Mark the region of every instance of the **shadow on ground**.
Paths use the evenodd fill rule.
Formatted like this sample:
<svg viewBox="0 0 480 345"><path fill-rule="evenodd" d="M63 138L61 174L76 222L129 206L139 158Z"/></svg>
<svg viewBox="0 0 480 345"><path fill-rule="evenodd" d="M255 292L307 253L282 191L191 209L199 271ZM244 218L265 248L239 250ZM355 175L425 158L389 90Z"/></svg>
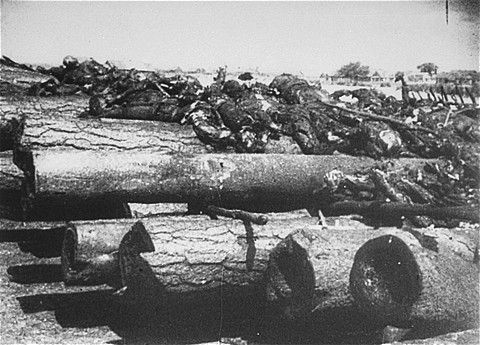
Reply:
<svg viewBox="0 0 480 345"><path fill-rule="evenodd" d="M112 343L183 343L197 343L218 341L222 337L240 337L252 343L273 343L277 344L296 343L375 343L377 338L368 328L368 322L353 317L357 311L346 308L315 315L311 320L296 323L296 324L263 319L264 313L260 302L254 298L221 305L212 301L198 302L194 306L178 304L167 306L142 306L123 303L122 298L113 294L113 289L70 293L41 294L17 297L23 312L28 313L36 313L44 311L54 311L57 322L64 328L73 327L82 328L107 326L123 339ZM343 320L340 324L339 319Z"/></svg>
<svg viewBox="0 0 480 345"><path fill-rule="evenodd" d="M39 293L47 290L35 290L37 294L16 297L23 313L30 314L53 311L56 322L63 328L92 328L106 326L123 339L110 342L115 344L134 343L153 343L188 344L218 341L221 337L233 338L240 337L252 343L295 344L321 343L338 344L364 343L368 344L379 343L381 339L379 328L372 327L372 323L353 307L340 307L314 312L309 319L294 323L263 317L268 314L258 293L252 293L247 297L243 294L225 296L221 301L218 297L223 291L213 291L208 299L194 299L190 296L173 295L164 299L174 301L164 305L148 303L133 299L126 292L122 295L116 294L114 289L102 286L95 290L90 287L68 287L69 292ZM11 280L21 284L52 283L61 281L61 269L59 264L30 264L10 266L7 270ZM420 337L433 336L455 330L447 325L433 325L429 324L418 327L411 337Z"/></svg>
<svg viewBox="0 0 480 345"><path fill-rule="evenodd" d="M25 265L10 266L7 270L7 274L8 273L12 282L24 284L39 283L46 283L61 282L62 278L61 265L43 264L27 264Z"/></svg>

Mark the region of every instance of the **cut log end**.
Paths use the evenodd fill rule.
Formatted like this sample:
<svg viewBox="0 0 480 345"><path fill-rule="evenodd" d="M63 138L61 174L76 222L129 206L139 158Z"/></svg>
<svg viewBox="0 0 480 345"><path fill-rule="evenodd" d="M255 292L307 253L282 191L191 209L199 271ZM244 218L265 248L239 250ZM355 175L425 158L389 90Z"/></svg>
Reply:
<svg viewBox="0 0 480 345"><path fill-rule="evenodd" d="M151 252L155 251L155 248L151 238L144 225L140 220L132 226L131 230L126 233L121 242L120 247L129 252L137 254L145 252Z"/></svg>
<svg viewBox="0 0 480 345"><path fill-rule="evenodd" d="M77 252L78 238L76 228L70 224L65 231L62 246L61 256L61 260L62 274L64 282L68 285L71 281L74 274L73 273L75 270L75 264L77 256Z"/></svg>
<svg viewBox="0 0 480 345"><path fill-rule="evenodd" d="M422 279L420 269L413 254L407 244L396 236L386 235L368 241L356 253L350 276L350 288L357 304L366 313L372 315L386 324L402 327L407 327L411 309L413 305L418 299L422 291Z"/></svg>
<svg viewBox="0 0 480 345"><path fill-rule="evenodd" d="M143 294L147 294L158 290L158 284L152 271L147 263L141 258L140 253L155 251L155 247L150 236L142 222L140 220L132 226L130 231L125 234L120 243L119 250L119 268L121 280L121 285L126 288L129 288L130 292L138 288ZM146 295L142 295L146 301L153 301L153 299L149 299ZM131 296L135 295L134 291Z"/></svg>
<svg viewBox="0 0 480 345"><path fill-rule="evenodd" d="M114 287L120 287L120 276L118 260L118 252L113 252L108 254L104 254L93 257L81 257L78 252L78 237L76 228L73 224L69 224L65 232L62 245L61 262L63 280L66 285L70 285L85 286L107 284Z"/></svg>
<svg viewBox="0 0 480 345"><path fill-rule="evenodd" d="M269 307L277 310L271 315L280 315L281 318L288 320L293 320L309 314L312 308L313 299L315 287L315 275L313 267L306 250L294 240L293 236L288 236L274 248L270 254L268 267L265 273L266 287L266 296Z"/></svg>

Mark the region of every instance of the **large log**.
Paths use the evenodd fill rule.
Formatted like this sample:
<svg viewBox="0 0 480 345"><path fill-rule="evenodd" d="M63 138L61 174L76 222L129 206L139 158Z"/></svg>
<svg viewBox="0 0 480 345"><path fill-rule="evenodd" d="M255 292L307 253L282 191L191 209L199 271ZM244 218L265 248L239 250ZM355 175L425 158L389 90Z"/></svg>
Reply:
<svg viewBox="0 0 480 345"><path fill-rule="evenodd" d="M13 162L13 157L12 152L0 152L0 218L15 220L41 220L39 221L58 220L93 219L102 218L120 218L131 217L131 213L127 204L121 201L112 199L106 200L106 198L91 201L83 200L79 200L72 202L67 202L53 199L44 201L30 205L27 213L26 206L21 196L26 192L23 188L26 177L23 171L18 168Z"/></svg>
<svg viewBox="0 0 480 345"><path fill-rule="evenodd" d="M70 222L65 230L61 257L65 283L73 285L96 285L106 283L116 282L119 275L118 267L112 267L108 274L103 263L116 261L121 239L134 227L138 220L134 219L124 219L122 220L103 220ZM146 233L164 238L180 236L186 231L200 236L203 232L205 239L212 228L223 234L235 232L246 238L246 231L241 222L229 220L213 220L206 216L157 216L153 217L140 219L145 230L135 228L140 237ZM264 233L271 234L272 228L276 229L275 233L279 236L288 233L290 227L307 222L312 223L316 221L312 218L308 217L303 213L269 215L275 219L275 223L269 227L252 225L253 236L265 236ZM144 248L151 248L147 239L141 243L147 243ZM278 224L285 225L282 229ZM229 243L225 240L224 245Z"/></svg>
<svg viewBox="0 0 480 345"><path fill-rule="evenodd" d="M212 149L204 145L196 136L190 126L184 126L174 123L167 123L152 121L137 121L102 119L84 119L54 115L47 116L41 113L30 114L26 119L23 134L19 144L34 152L46 149L54 149L63 150L67 149L105 151L129 151L133 150L150 151L167 154L178 153L202 153L211 152Z"/></svg>
<svg viewBox="0 0 480 345"><path fill-rule="evenodd" d="M24 189L26 198L32 200L58 200L67 201L90 200L108 197L128 202L151 203L165 202L210 204L228 208L235 208L258 212L277 212L303 208L316 203L322 190L326 187L325 176L337 168L347 175L375 166L379 163L368 158L339 155L325 156L243 154L164 155L148 152L81 152L77 150L65 152L47 151L21 155L17 153L16 162L26 173ZM396 167L422 165L426 161L411 159L392 161Z"/></svg>
<svg viewBox="0 0 480 345"><path fill-rule="evenodd" d="M264 275L268 265L270 251L293 229L303 228L314 225L314 219L309 217L294 219L273 219L263 226L255 227L253 239L246 236L251 225L236 221L222 221L216 226L217 221L211 221L208 227L203 224L185 227L182 223L147 232L155 248L154 252L141 252L136 249L144 244L128 234L121 241L119 252L119 261L121 277L125 298L133 303L150 306L156 305L166 310L188 306L192 308L207 301L212 304L222 303L227 304L233 300L245 304L251 301L258 301L257 308L265 305ZM313 289L314 281L306 281L305 289ZM311 296L302 296L307 299Z"/></svg>
<svg viewBox="0 0 480 345"><path fill-rule="evenodd" d="M227 232L221 227L202 229L179 229L174 232L164 230L149 234L155 248L154 252L140 253L134 248L140 244L125 236L119 250L121 277L128 296L140 303L159 304L166 308L172 303L194 303L207 300L213 303L222 299L236 298L244 301L250 298L260 301L262 306L267 306L266 313L277 318L291 320L308 319L312 328L321 327L332 322L333 310L348 310L351 315L342 323L345 327L354 317L363 318L356 308L349 290L349 274L357 249L366 241L383 234L403 234L404 231L390 228L379 231L364 227L347 227L326 230L312 223L310 218L291 221L270 221L257 235L255 242L256 251L252 268L248 269L249 258L247 240L242 238L245 229L241 226ZM445 229L436 230L435 234L453 239L447 247L472 258L474 253L469 252L464 239ZM286 237L287 232L296 228L294 232ZM433 230L424 230L427 234ZM336 314L344 318L345 314Z"/></svg>
<svg viewBox="0 0 480 345"><path fill-rule="evenodd" d="M479 313L479 293L478 238L476 243L458 239L458 234L450 233L421 235L417 232L411 231L392 235L380 236L365 243L356 254L350 277L350 288L356 303L366 316L381 325L390 325L402 328L412 328L426 332L440 329L444 331L478 327Z"/></svg>
<svg viewBox="0 0 480 345"><path fill-rule="evenodd" d="M174 153L203 153L216 151L213 147L203 144L197 137L190 125L181 125L177 123L167 123L155 121L137 121L114 119L105 119L79 118L80 114L88 107L88 98L80 96L56 97L30 97L24 96L19 99L0 99L0 109L2 113L0 120L0 130L2 134L0 144L0 148L11 149L14 142L18 145L27 147L32 150L55 149L102 150L146 150L169 154ZM267 146L266 153L302 153L290 137L286 137L279 140L271 140ZM23 132L18 130L17 122L21 124L25 121Z"/></svg>
<svg viewBox="0 0 480 345"><path fill-rule="evenodd" d="M358 306L351 292L349 276L357 250L365 241L385 235L407 237L418 246L423 245L435 248L436 245L453 256L460 257L471 265L475 257L474 249L479 235L475 232L469 233L463 229L400 229L386 228L378 230L355 228L340 229L331 228L327 231L320 231L314 227L308 227L297 231L288 236L271 252L269 264L265 276L267 297L268 315L281 315L296 318L308 315L308 320L302 321L302 332L328 343L340 342L344 343L377 341L379 331L392 320L379 323L375 315L370 315L363 304ZM429 327L417 327L409 333L419 337L431 336L456 327L450 323L447 328L437 324ZM471 306L460 303L457 310L462 310L466 315L478 306L478 300ZM315 282L315 290L313 294L305 288L313 278ZM456 299L465 299L460 291L449 297L452 302ZM272 332L285 335L282 330L283 325ZM471 314L467 317L471 321L475 321L475 316ZM298 338L295 342L305 342L305 338ZM305 300L305 292L313 298ZM438 290L442 288L442 283L438 281ZM461 272L455 277L460 280ZM438 266L446 264L439 261ZM393 271L392 278L397 273ZM310 315L309 310L314 310ZM462 326L468 327L468 323Z"/></svg>

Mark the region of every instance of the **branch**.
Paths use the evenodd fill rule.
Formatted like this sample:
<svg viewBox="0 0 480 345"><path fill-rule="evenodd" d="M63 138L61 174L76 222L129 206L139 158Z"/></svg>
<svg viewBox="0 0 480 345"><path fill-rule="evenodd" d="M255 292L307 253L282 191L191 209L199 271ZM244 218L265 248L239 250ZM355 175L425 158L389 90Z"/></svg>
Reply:
<svg viewBox="0 0 480 345"><path fill-rule="evenodd" d="M426 132L438 136L436 132L427 128L418 126L410 126L398 120L389 117L367 113L346 108L324 102L320 102L324 105L328 107L337 109L351 113L371 120L385 122L395 125L403 127L408 130L416 131L415 130Z"/></svg>
<svg viewBox="0 0 480 345"><path fill-rule="evenodd" d="M207 207L207 211L209 215L217 216L221 216L234 219L237 219L259 225L265 225L269 220L267 216L262 214L253 213L240 210L231 210L211 205Z"/></svg>

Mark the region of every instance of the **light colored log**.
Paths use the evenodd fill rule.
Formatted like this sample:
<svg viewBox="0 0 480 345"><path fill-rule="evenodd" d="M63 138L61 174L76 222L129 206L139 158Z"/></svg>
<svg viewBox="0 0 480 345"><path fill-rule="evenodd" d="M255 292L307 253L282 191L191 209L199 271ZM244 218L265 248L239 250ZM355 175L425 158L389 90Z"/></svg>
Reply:
<svg viewBox="0 0 480 345"><path fill-rule="evenodd" d="M405 328L425 328L445 325L451 329L465 329L479 324L479 299L478 232L476 241L466 240L465 235L452 232L440 232L428 234L411 231L374 238L366 243L357 251L350 276L350 286L357 305L362 309L364 313L381 324Z"/></svg>
<svg viewBox="0 0 480 345"><path fill-rule="evenodd" d="M339 155L323 156L246 154L163 155L149 152L80 152L76 151L62 152L39 152L30 157L19 158L17 164L32 172L31 179L26 179L26 196L37 200L50 199L74 201L109 197L126 202L152 203L161 202L193 202L257 212L276 212L302 208L316 203L319 193L326 187L325 175L337 168L347 175L365 170L380 163L368 158ZM403 159L393 161L395 166L422 165L425 160Z"/></svg>

